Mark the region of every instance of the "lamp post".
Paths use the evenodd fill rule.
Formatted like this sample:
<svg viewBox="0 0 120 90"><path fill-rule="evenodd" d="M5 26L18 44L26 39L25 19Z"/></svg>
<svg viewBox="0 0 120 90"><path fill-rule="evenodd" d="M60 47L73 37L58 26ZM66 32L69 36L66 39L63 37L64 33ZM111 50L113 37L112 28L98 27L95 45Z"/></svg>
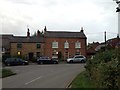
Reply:
<svg viewBox="0 0 120 90"><path fill-rule="evenodd" d="M118 0L112 0L117 2L116 3L118 4L118 7L116 8L116 12L118 12L118 36L120 36L120 1Z"/></svg>

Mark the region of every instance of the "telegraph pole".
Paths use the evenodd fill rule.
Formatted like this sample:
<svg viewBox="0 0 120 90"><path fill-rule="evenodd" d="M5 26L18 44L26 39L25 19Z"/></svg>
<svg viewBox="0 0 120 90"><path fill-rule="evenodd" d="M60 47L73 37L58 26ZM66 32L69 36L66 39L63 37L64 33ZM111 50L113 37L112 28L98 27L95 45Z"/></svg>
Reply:
<svg viewBox="0 0 120 90"><path fill-rule="evenodd" d="M104 33L105 45L105 51L106 49L106 45L107 47L106 43L107 45L106 34L106 30Z"/></svg>
<svg viewBox="0 0 120 90"><path fill-rule="evenodd" d="M114 0L112 1L116 1L116 2L118 5L117 9L116 7L116 12L118 12L118 36L120 36L120 0Z"/></svg>

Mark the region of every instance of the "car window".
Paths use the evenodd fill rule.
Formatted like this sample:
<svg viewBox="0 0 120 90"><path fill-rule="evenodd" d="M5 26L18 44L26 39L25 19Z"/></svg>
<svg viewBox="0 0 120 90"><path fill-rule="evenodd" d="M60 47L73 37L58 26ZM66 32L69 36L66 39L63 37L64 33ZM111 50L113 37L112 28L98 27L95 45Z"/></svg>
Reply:
<svg viewBox="0 0 120 90"><path fill-rule="evenodd" d="M85 58L82 56L77 56L74 58Z"/></svg>

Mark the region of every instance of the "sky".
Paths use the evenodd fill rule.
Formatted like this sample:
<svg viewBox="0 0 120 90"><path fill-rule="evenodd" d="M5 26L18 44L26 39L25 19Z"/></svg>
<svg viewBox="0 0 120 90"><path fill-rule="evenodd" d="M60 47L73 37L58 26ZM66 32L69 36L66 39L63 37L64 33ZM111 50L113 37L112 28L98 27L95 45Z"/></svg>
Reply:
<svg viewBox="0 0 120 90"><path fill-rule="evenodd" d="M26 36L27 29L27 25L29 27L31 35L32 35L38 30L42 31L46 25L48 31L63 31L80 32L82 26L84 29L84 33L86 34L87 38L87 42L91 43L92 42L104 42L104 33L106 30L107 34L107 39L113 38L117 36L118 30L118 13L117 15L116 10L117 4L112 0L0 0L0 28L1 34L12 34L16 36Z"/></svg>

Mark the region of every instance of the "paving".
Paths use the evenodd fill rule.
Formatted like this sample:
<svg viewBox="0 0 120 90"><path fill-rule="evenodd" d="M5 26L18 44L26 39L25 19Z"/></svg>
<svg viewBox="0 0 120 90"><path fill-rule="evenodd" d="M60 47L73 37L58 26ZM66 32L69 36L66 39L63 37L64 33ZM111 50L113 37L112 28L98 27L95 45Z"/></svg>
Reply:
<svg viewBox="0 0 120 90"><path fill-rule="evenodd" d="M2 84L3 88L66 88L68 85L76 76L77 75L84 70L85 70L84 67L85 64L77 63L79 64L69 64L64 63L60 64L49 64L43 65L33 64L22 66L15 66L3 67L6 68L11 69L13 71L17 73L18 74L13 76L7 77L2 79Z"/></svg>

